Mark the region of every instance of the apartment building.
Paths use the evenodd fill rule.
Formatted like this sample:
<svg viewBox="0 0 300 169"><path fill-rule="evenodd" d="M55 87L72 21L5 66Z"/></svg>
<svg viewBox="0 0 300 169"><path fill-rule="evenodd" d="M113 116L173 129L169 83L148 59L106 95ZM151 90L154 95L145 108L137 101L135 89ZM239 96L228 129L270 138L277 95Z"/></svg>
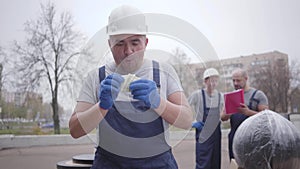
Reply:
<svg viewBox="0 0 300 169"><path fill-rule="evenodd" d="M258 54L254 54L246 56L242 56L238 57L219 60L203 63L192 64L189 66L193 71L199 81L198 82L200 86L203 84L202 77L204 70L209 67L213 67L219 70L221 77L220 82L220 86L219 86L221 91L228 91L233 90L231 75L233 70L237 68L242 68L247 70L249 74L250 83L254 81L258 75L263 75L262 72L266 70L266 68L274 67L276 65L280 65L281 67L288 68L288 55L284 53L277 51L273 51L265 53Z"/></svg>

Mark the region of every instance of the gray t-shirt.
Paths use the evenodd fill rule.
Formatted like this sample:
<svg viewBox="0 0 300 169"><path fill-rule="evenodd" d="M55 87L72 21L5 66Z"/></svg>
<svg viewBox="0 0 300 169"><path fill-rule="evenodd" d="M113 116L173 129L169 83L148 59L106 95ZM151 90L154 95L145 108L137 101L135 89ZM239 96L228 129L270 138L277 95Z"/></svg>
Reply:
<svg viewBox="0 0 300 169"><path fill-rule="evenodd" d="M204 107L203 102L202 92L201 90L197 90L192 93L188 100L193 109L195 113L196 120L199 121L203 121L203 113L204 115L203 109L204 111L203 105ZM224 99L222 93L220 96L220 104L219 101L219 92L218 92L215 90L211 96L209 95L208 94L206 90L203 91L205 91L205 95L206 103L207 108L217 108L219 105L220 112L221 112L224 105Z"/></svg>

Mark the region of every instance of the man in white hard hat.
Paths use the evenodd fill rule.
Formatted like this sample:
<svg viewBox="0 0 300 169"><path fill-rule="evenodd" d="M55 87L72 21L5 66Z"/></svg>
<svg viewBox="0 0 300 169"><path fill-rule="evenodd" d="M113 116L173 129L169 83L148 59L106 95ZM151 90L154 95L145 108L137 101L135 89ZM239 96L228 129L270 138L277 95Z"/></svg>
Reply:
<svg viewBox="0 0 300 169"><path fill-rule="evenodd" d="M92 169L118 168L149 168L153 169L157 168L172 169L178 168L170 147L167 143L166 137L169 124L185 129L189 129L192 121L192 111L184 94L178 77L175 71L170 65L152 60L144 59L144 52L148 43L148 38L146 37L147 27L145 20L145 16L136 8L129 6L121 6L111 12L107 29L107 34L110 36L108 42L115 62L108 63L89 73L80 92L74 112L69 122L70 132L73 137L77 138L85 135L97 127L99 139L98 145Z"/></svg>
<svg viewBox="0 0 300 169"><path fill-rule="evenodd" d="M203 75L203 79L205 87L192 93L188 100L196 114L196 122L192 123L192 127L196 129L196 169L220 169L221 163L221 137L220 118L220 114L223 110L224 104L224 100L220 92L216 90L217 84L218 86L219 75L218 71L214 68L209 68L204 71Z"/></svg>
<svg viewBox="0 0 300 169"><path fill-rule="evenodd" d="M239 113L233 114L226 114L226 112L222 112L221 117L221 121L226 121L230 119L231 128L230 132L228 136L229 154L230 160L234 159L233 148L232 150L233 140L236 131L241 124L245 120L250 116L254 115L266 109L268 109L268 100L266 96L263 91L254 88L249 85L248 81L249 77L247 71L244 69L236 68L232 73L232 77L233 85L235 90L239 89L243 89L244 93L244 98L245 104L241 104L241 105L238 109Z"/></svg>

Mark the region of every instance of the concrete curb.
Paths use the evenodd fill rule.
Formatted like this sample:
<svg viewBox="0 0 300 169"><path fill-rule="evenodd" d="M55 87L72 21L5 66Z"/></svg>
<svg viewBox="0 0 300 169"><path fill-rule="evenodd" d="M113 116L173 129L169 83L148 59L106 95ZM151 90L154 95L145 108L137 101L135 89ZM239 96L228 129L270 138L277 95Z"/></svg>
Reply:
<svg viewBox="0 0 300 169"><path fill-rule="evenodd" d="M43 146L58 145L87 144L93 144L92 139L94 139L89 137L95 137L95 135L91 135L82 137L77 139L72 138L70 135L26 135L22 136L8 135L4 135L0 136L0 149L11 148L29 147L36 146Z"/></svg>
<svg viewBox="0 0 300 169"><path fill-rule="evenodd" d="M72 138L69 134L62 134L60 135L25 135L21 136L9 135L0 135L0 151L1 149L14 148L29 147L36 146L42 146L61 145L66 145L87 144L95 144L96 138L96 134L90 134L77 139ZM192 131L171 131L170 133L170 137L169 137L171 141L174 140L190 139L194 139L194 134L195 136L194 130L190 130ZM227 138L228 130L222 130L222 136Z"/></svg>

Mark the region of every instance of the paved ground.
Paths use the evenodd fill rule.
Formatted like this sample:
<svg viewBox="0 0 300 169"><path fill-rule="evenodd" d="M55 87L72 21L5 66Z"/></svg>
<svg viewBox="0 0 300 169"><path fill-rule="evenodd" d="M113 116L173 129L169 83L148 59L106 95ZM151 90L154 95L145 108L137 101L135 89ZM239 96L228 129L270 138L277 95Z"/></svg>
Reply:
<svg viewBox="0 0 300 169"><path fill-rule="evenodd" d="M76 145L54 146L31 147L27 148L16 148L10 149L0 150L0 168L7 169L56 169L56 163L60 161L67 160L71 159L74 155L83 154L89 154L94 152L93 144L85 144L83 145ZM194 140L184 140L173 148L174 155L178 163L180 169L193 169L195 165L194 161L195 161ZM222 169L227 169L229 168L227 148L227 139L223 138L222 146Z"/></svg>

